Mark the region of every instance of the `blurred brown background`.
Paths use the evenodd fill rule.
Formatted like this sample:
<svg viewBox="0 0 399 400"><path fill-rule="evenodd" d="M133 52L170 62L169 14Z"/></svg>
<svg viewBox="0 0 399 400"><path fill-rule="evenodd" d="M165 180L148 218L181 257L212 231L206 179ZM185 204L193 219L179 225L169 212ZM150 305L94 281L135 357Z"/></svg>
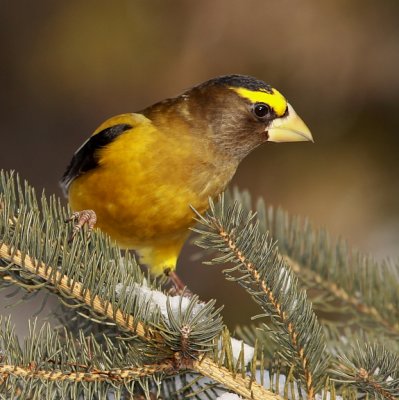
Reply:
<svg viewBox="0 0 399 400"><path fill-rule="evenodd" d="M268 0L135 1L131 0L62 1L44 0L37 2L2 0L0 14L0 127L1 137L0 168L16 170L39 190L59 194L58 181L75 150L103 120L115 114L135 111L165 97L173 96L195 84L221 74L239 73L253 75L271 84L283 92L312 130L316 143L268 144L258 149L243 162L234 180L240 188L248 188L255 197L262 194L269 203L282 206L292 213L309 217L316 226L326 226L332 234L348 238L350 244L379 257L398 257L399 203L399 168L397 159L399 139L399 1L343 0L316 1ZM180 261L179 271L191 288L205 298L216 297L226 306L225 313L229 322L246 321L256 309L240 308L247 296L237 286L222 281L219 270L192 264L187 247ZM32 312L28 308L21 316Z"/></svg>

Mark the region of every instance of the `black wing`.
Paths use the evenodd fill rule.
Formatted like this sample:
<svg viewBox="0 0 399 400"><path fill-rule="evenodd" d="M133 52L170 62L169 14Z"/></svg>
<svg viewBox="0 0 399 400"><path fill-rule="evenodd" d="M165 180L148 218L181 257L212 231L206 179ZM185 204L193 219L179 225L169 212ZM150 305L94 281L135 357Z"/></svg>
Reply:
<svg viewBox="0 0 399 400"><path fill-rule="evenodd" d="M74 179L86 172L97 167L98 163L96 155L96 151L110 143L117 137L125 131L132 128L132 126L127 124L120 124L107 128L92 136L76 151L63 176L60 181L60 185L65 195L67 195L68 189Z"/></svg>

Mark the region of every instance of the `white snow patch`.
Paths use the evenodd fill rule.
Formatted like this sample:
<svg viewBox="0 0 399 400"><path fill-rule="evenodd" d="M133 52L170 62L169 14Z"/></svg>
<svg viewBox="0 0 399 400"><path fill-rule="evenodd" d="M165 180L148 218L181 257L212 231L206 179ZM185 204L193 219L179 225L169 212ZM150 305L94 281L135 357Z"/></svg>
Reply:
<svg viewBox="0 0 399 400"><path fill-rule="evenodd" d="M237 395L238 394L232 393L227 392L225 393L224 393L215 400L239 400L243 398Z"/></svg>
<svg viewBox="0 0 399 400"><path fill-rule="evenodd" d="M323 400L325 398L326 400L330 400L332 397L331 398L331 393L329 392L326 393L324 397L324 392L321 394L316 394L315 399L318 400ZM337 400L343 400L342 396L337 395L336 394L334 398Z"/></svg>
<svg viewBox="0 0 399 400"><path fill-rule="evenodd" d="M236 338L231 338L231 343L234 363L237 363L238 360L242 349L242 345L243 343L244 357L244 365L247 365L252 359L254 355L254 347L251 346L244 343L244 345L242 340L234 339ZM221 341L218 346L221 347Z"/></svg>
<svg viewBox="0 0 399 400"><path fill-rule="evenodd" d="M168 319L167 301L169 300L170 307L173 315L177 316L180 312L184 313L187 309L190 302L190 298L179 296L168 296L161 292L150 288L149 288L144 281L142 285L135 284L127 288L127 292L134 293L137 297L139 302L149 303L150 309L155 311L158 307L163 316ZM193 308L192 314L195 315L201 311L205 304L203 303L198 303ZM118 296L122 293L123 284L120 283L116 285L116 293Z"/></svg>

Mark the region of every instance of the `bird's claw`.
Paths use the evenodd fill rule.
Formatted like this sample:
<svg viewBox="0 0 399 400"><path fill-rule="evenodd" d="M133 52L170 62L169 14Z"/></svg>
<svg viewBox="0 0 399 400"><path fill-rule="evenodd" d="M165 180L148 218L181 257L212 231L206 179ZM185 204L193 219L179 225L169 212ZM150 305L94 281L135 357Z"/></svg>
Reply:
<svg viewBox="0 0 399 400"><path fill-rule="evenodd" d="M97 221L96 213L92 210L83 210L81 211L73 212L72 215L65 220L66 223L71 222L76 222L74 226L71 234L69 238L68 237L68 242L71 242L84 225L87 225L89 234L93 229Z"/></svg>
<svg viewBox="0 0 399 400"><path fill-rule="evenodd" d="M177 295L189 298L193 297L193 292L189 290L182 280L179 277L174 271L170 271L168 268L166 271L165 269L165 275L167 275L169 279L173 286L172 287L169 291L170 296L171 295Z"/></svg>

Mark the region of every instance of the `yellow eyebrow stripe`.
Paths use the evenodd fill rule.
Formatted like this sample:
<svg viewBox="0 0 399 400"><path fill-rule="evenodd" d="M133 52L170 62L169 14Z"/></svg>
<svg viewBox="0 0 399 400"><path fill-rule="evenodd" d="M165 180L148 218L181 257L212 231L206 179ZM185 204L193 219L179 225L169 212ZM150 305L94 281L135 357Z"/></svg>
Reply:
<svg viewBox="0 0 399 400"><path fill-rule="evenodd" d="M242 97L247 99L251 101L252 103L261 102L268 104L275 112L277 116L281 116L285 113L287 106L287 102L284 96L280 92L273 88L272 89L272 93L268 93L268 92L264 90L260 90L254 91L244 88L240 87L229 87L236 92Z"/></svg>

